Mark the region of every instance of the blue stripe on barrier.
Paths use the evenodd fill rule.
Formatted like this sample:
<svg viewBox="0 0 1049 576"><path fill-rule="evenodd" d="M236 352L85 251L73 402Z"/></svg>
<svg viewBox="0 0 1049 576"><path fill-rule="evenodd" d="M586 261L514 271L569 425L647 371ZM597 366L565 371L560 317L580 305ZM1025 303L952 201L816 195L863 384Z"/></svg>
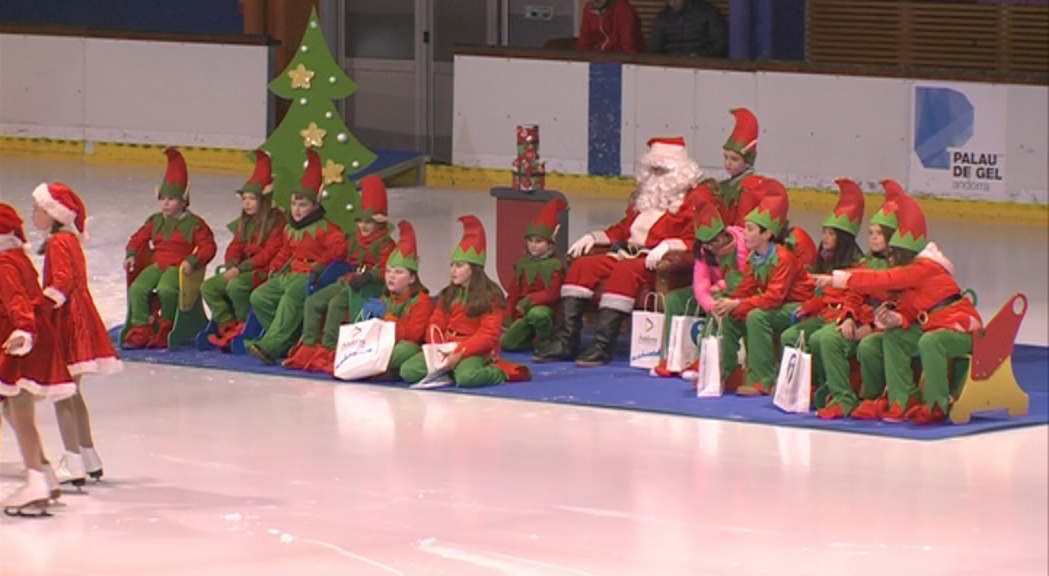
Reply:
<svg viewBox="0 0 1049 576"><path fill-rule="evenodd" d="M589 116L588 139L588 173L592 175L619 176L621 167L622 77L622 65L617 63L594 63L589 64Z"/></svg>

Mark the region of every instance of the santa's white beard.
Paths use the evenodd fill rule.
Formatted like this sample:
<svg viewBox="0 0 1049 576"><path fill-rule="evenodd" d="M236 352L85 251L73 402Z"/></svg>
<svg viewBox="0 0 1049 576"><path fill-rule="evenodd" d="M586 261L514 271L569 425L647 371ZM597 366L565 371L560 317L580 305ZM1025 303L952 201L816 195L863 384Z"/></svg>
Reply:
<svg viewBox="0 0 1049 576"><path fill-rule="evenodd" d="M676 211L682 203L686 194L702 179L702 171L693 160L687 163L666 165L660 164L670 170L662 175L656 175L649 164L642 163L639 168L637 176L638 186L638 193L635 199L635 208L639 211L655 209L662 211Z"/></svg>

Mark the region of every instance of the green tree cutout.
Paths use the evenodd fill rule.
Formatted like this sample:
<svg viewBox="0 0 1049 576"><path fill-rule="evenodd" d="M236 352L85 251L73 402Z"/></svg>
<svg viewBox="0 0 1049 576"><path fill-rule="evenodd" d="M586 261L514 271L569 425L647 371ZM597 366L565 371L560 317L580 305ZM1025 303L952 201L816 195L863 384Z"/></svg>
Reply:
<svg viewBox="0 0 1049 576"><path fill-rule="evenodd" d="M285 209L290 204L290 195L299 185L306 159L305 149L310 146L317 151L322 160L326 194L322 201L329 218L348 233L353 233L359 195L350 175L366 169L377 156L354 137L335 108L334 101L348 97L356 91L357 86L338 65L329 50L320 28L317 11L313 8L302 41L294 57L285 70L268 84L270 91L291 103L288 113L262 146L273 157L274 187L274 202Z"/></svg>

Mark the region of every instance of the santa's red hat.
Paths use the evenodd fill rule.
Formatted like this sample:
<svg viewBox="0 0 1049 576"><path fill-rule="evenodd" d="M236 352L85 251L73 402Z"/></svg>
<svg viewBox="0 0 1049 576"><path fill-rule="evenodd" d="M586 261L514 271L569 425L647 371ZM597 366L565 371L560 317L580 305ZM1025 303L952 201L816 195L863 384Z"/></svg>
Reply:
<svg viewBox="0 0 1049 576"><path fill-rule="evenodd" d="M677 137L657 137L651 138L648 142L649 151L647 155L651 159L663 159L686 163L689 159L685 141L683 137Z"/></svg>
<svg viewBox="0 0 1049 576"><path fill-rule="evenodd" d="M28 250L29 248L23 228L23 221L14 208L4 203L0 203L0 251L5 251L17 248Z"/></svg>
<svg viewBox="0 0 1049 576"><path fill-rule="evenodd" d="M388 218L388 210L387 189L382 179L371 173L360 180L361 200L361 209L359 217L363 219L370 219L384 224Z"/></svg>
<svg viewBox="0 0 1049 576"><path fill-rule="evenodd" d="M64 183L55 182L50 184L42 183L35 188L32 194L35 202L53 219L66 227L72 226L82 235L86 235L86 209L80 197Z"/></svg>

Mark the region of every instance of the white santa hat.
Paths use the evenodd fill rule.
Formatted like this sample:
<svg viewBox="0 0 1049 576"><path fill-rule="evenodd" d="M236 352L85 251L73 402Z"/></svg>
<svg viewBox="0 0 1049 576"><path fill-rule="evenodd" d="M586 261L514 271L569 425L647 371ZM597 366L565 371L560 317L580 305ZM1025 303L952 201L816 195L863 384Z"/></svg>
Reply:
<svg viewBox="0 0 1049 576"><path fill-rule="evenodd" d="M86 238L85 228L86 224L86 209L82 201L74 191L63 183L56 182L51 184L43 183L37 186L32 193L35 202L53 219L63 225L63 227L74 229L79 234Z"/></svg>
<svg viewBox="0 0 1049 576"><path fill-rule="evenodd" d="M650 165L662 161L670 161L678 163L688 162L690 159L687 152L685 141L683 137L657 137L651 138L648 142L649 151L646 155L646 159Z"/></svg>

